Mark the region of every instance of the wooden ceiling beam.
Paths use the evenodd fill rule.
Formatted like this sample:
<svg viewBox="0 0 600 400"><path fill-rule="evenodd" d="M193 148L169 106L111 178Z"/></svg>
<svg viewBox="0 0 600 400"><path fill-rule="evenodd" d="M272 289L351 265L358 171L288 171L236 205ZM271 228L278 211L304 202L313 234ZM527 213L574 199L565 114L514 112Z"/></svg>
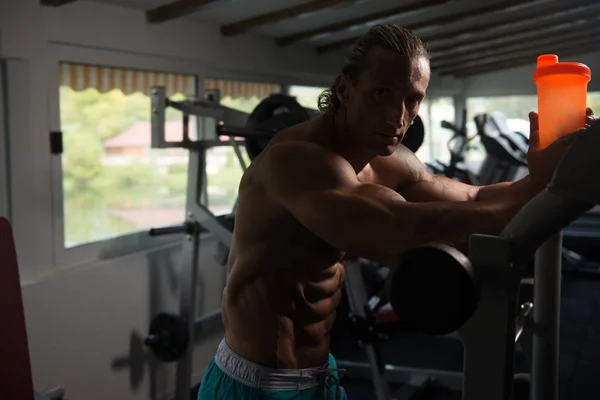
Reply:
<svg viewBox="0 0 600 400"><path fill-rule="evenodd" d="M238 35L245 32L254 27L265 25L296 17L300 15L328 8L347 3L353 3L358 0L314 0L294 6L259 15L243 20L226 25L221 27L221 34L224 36L231 36Z"/></svg>
<svg viewBox="0 0 600 400"><path fill-rule="evenodd" d="M578 47L582 43L589 43L590 34L596 35L600 33L600 29L597 29L592 32L577 32L578 35L561 39L553 38L549 38L544 41L531 43L527 42L522 46L501 51L490 50L490 51L476 55L469 59L456 60L455 62L449 61L441 65L432 66L432 70L443 74L458 67L461 69L466 68L476 67L480 64L484 64L491 59L497 59L500 61L504 58L514 58L515 55L537 51L541 54L550 52L551 54L554 48L561 47Z"/></svg>
<svg viewBox="0 0 600 400"><path fill-rule="evenodd" d="M407 28L413 31L420 29L438 27L462 21L464 19L484 15L495 12L499 12L509 8L523 5L528 3L539 2L539 0L507 0L500 3L487 4L478 8L440 16L413 24L408 25ZM360 36L348 38L317 47L317 53L322 54L352 45Z"/></svg>
<svg viewBox="0 0 600 400"><path fill-rule="evenodd" d="M597 16L594 12L600 10L600 4L595 4L582 7L576 12L564 14L564 4L556 13L552 8L541 16L539 10L532 10L531 14L526 12L526 10L522 10L519 17L515 16L511 18L507 17L488 24L483 24L468 28L463 28L453 31L440 33L434 36L423 36L422 39L429 43L429 50L433 52L450 48L474 45L494 39L501 35L504 38L538 31L546 28L550 25L558 25L586 18L592 16ZM527 24L511 30L506 29L517 24L521 24L527 21ZM534 16L530 19L528 18L522 19L523 14ZM438 44L430 44L433 42L443 42ZM443 44L450 40L449 44Z"/></svg>
<svg viewBox="0 0 600 400"><path fill-rule="evenodd" d="M542 44L551 40L563 42L566 40L571 40L584 39L591 34L598 31L597 27L600 20L599 16L581 23L561 25L557 28L545 31L541 29L538 34L525 37L520 36L509 40L504 40L507 36L502 35L491 41L483 42L479 45L474 47L464 48L459 51L452 51L446 52L440 55L433 53L431 57L431 62L436 68L448 64L467 61L480 58L482 54L494 54L498 52L506 52L508 48L527 46L534 46L541 42Z"/></svg>
<svg viewBox="0 0 600 400"><path fill-rule="evenodd" d="M385 18L393 18L409 12L421 10L425 8L437 6L456 0L425 0L374 13L364 16L327 25L322 27L296 33L276 39L276 43L280 46L287 46L302 40L312 38L319 35L341 31L354 26L366 24L370 22Z"/></svg>
<svg viewBox="0 0 600 400"><path fill-rule="evenodd" d="M489 61L484 64L466 68L459 68L443 72L441 75L451 75L460 78L486 73L495 72L506 69L529 65L534 67L538 56L542 54L556 54L562 59L573 56L596 51L600 51L600 43L596 41L591 41L575 46L568 46L548 48L546 52L541 49L532 51L527 54L522 54L509 59Z"/></svg>
<svg viewBox="0 0 600 400"><path fill-rule="evenodd" d="M69 3L75 2L77 0L40 0L40 4L43 6L59 7Z"/></svg>
<svg viewBox="0 0 600 400"><path fill-rule="evenodd" d="M451 39L450 47L456 47L476 44L482 42L501 36L505 37L537 31L546 27L550 24L555 25L569 22L592 15L595 16L594 11L600 10L600 4L589 4L589 1L580 1L574 0L572 4L575 6L582 3L586 3L586 5L580 6L576 11L564 14L564 3L549 5L544 8L544 13L540 15L539 9L535 8L520 10L518 15L508 15L490 23L483 23L478 25L451 31L444 32L434 35L423 35L422 39L427 42L446 42ZM431 52L438 50L446 49L450 46L444 43L437 45L428 44ZM529 22L521 27L509 31L505 33L502 30L523 22ZM482 37L481 33L488 33ZM460 39L461 36L467 36L464 38Z"/></svg>
<svg viewBox="0 0 600 400"><path fill-rule="evenodd" d="M197 11L202 7L211 3L223 0L177 0L172 2L146 11L146 18L147 22L156 24L161 23L191 14Z"/></svg>

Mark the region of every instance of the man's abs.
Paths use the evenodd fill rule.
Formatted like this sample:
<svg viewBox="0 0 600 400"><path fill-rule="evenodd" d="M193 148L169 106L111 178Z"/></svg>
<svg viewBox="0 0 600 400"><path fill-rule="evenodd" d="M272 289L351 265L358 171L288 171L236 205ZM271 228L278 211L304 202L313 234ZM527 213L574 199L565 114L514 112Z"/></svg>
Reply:
<svg viewBox="0 0 600 400"><path fill-rule="evenodd" d="M255 278L244 281L238 280L236 269L255 269L251 266L236 265L230 275L223 300L223 320L226 330L226 340L234 352L255 363L272 368L291 369L308 368L322 365L328 361L330 331L335 319L335 310L341 298L341 287L344 277L344 270L341 264L337 263L331 266L323 268L293 265L275 267Z"/></svg>

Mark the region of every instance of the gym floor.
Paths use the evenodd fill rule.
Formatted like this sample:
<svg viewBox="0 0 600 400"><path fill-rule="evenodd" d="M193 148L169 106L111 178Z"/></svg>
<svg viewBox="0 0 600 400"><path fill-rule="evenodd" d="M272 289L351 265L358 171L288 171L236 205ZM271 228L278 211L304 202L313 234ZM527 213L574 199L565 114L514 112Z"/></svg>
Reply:
<svg viewBox="0 0 600 400"><path fill-rule="evenodd" d="M579 400L596 399L600 390L600 380L598 376L600 369L600 277L581 276L564 274L562 294L560 352L560 376L559 380L560 398L566 400ZM446 369L457 369L461 367L462 346L451 339L430 338L421 336L394 336L384 345L383 354L387 362L411 366ZM350 399L373 399L375 395L370 380L352 379L345 378L342 383L346 390ZM366 361L364 354L352 343L343 343L339 341L332 344L332 352L338 358ZM448 400L461 400L461 393L441 390L429 396L424 396L423 399ZM517 359L517 373L523 368ZM394 386L392 390L397 390L400 386Z"/></svg>
<svg viewBox="0 0 600 400"><path fill-rule="evenodd" d="M600 277L563 274L560 349L560 372L559 384L561 400L581 400L596 399L600 390L600 380L598 376L600 369ZM462 364L462 345L450 339L413 335L395 335L382 346L384 357L387 363L409 366L444 369L459 369ZM374 392L370 380L343 378L342 383L347 392L349 399L375 399ZM364 353L350 340L336 339L332 344L332 353L339 359L349 359L355 361L367 361ZM442 400L461 400L461 393L444 390L435 390L432 394L424 396L421 399ZM517 359L517 372L522 372L521 361ZM192 392L191 399L195 400L196 387ZM401 385L393 385L392 391L399 389Z"/></svg>

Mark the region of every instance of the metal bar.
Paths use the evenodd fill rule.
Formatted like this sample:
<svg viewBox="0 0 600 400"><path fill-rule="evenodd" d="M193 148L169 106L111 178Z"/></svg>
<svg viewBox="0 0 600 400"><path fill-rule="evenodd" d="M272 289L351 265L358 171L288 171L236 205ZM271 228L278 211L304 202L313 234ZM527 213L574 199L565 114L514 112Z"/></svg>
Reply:
<svg viewBox="0 0 600 400"><path fill-rule="evenodd" d="M411 381L414 376L426 376L431 378L440 384L452 390L458 390L462 389L463 381L463 373L459 371L451 371L411 367L386 364L384 367L384 377L388 382L399 383L407 383ZM367 362L361 362L345 360L336 360L337 367L346 370L344 376L355 378L367 379L371 377L371 365Z"/></svg>
<svg viewBox="0 0 600 400"><path fill-rule="evenodd" d="M238 142L237 142L233 136L229 136L229 141L234 150L241 167L244 172L247 170L247 165L240 150ZM236 202L237 204L237 199Z"/></svg>
<svg viewBox="0 0 600 400"><path fill-rule="evenodd" d="M187 203L188 217L194 225L194 231L186 237L182 249L182 262L180 304L179 316L187 323L189 338L195 338L195 315L198 263L200 243L200 235L198 222L193 214L194 209L197 204L203 185L203 172L205 168L204 151L190 151L189 155ZM177 363L176 372L176 391L175 400L189 400L189 392L191 385L193 343L191 339L183 356Z"/></svg>
<svg viewBox="0 0 600 400"><path fill-rule="evenodd" d="M532 317L533 309L533 303L525 303L521 305L519 314L517 315L516 322L516 326L515 343L518 342L527 324L531 321Z"/></svg>
<svg viewBox="0 0 600 400"><path fill-rule="evenodd" d="M460 330L464 345L465 353L463 370L464 374L463 400L509 400L511 393L513 375L515 346L514 342L516 311L516 296L512 296L509 253L510 245L508 240L494 236L474 235L470 238L469 257L475 269L481 290L481 295L478 307L474 315Z"/></svg>
<svg viewBox="0 0 600 400"><path fill-rule="evenodd" d="M219 221L215 215L206 207L203 205L196 203L197 204L192 204L190 208L193 219L200 225L201 229L208 231L212 234L221 242L225 245L230 248L232 243L233 233Z"/></svg>
<svg viewBox="0 0 600 400"><path fill-rule="evenodd" d="M534 279L534 302L533 319L534 323L533 346L533 355L531 395L532 400L559 400L558 385L560 313L561 265L562 234L558 231L548 239L538 250L535 256Z"/></svg>
<svg viewBox="0 0 600 400"><path fill-rule="evenodd" d="M60 400L65 396L65 392L63 388L59 386L54 388L53 388L45 392L44 395L48 400Z"/></svg>
<svg viewBox="0 0 600 400"><path fill-rule="evenodd" d="M583 201L561 196L545 189L525 205L509 223L501 234L501 237L508 239L513 243L510 257L513 262L528 258L547 240L556 232L564 227L590 209L594 205Z"/></svg>
<svg viewBox="0 0 600 400"><path fill-rule="evenodd" d="M165 123L166 93L166 89L163 87L153 87L151 90L151 148L161 148L170 147L166 141L164 129Z"/></svg>
<svg viewBox="0 0 600 400"><path fill-rule="evenodd" d="M244 128L244 127L233 126L217 125L217 135L227 136L232 137L240 137L247 138L251 137L270 138L278 131L274 130L265 130Z"/></svg>
<svg viewBox="0 0 600 400"><path fill-rule="evenodd" d="M368 318L365 307L369 303L362 278L360 263L356 262L349 262L346 266L346 291L349 305L350 313L365 319ZM387 400L391 399L391 395L389 385L384 376L383 364L378 350L374 344L368 343L364 343L363 345L368 359L371 371L371 377L377 400Z"/></svg>
<svg viewBox="0 0 600 400"><path fill-rule="evenodd" d="M159 236L173 234L186 233L188 230L188 225L189 224L185 223L169 226L157 228L151 228L149 232L150 236Z"/></svg>

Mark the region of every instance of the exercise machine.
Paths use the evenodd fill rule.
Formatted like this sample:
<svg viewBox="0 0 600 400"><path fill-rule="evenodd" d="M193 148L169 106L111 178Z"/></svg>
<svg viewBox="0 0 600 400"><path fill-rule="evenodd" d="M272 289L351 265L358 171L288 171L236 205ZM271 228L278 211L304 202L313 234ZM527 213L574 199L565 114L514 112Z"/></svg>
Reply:
<svg viewBox="0 0 600 400"><path fill-rule="evenodd" d="M521 133L510 130L507 124L505 116L497 111L490 114L481 114L474 117L475 124L477 128L478 136L486 152L486 157L478 173L478 180L480 185L487 185L502 182L509 182L517 180L526 175L527 171L527 154L529 146L528 138Z"/></svg>
<svg viewBox="0 0 600 400"><path fill-rule="evenodd" d="M463 112L461 125L459 126L448 121L442 120L441 127L450 130L453 134L447 143L447 147L450 154L450 159L447 164L437 159L425 164L431 173L438 175L442 175L459 181L474 185L478 184L478 179L467 167L465 163L465 158L468 150L472 148L472 144L476 136L469 137L466 126L467 120L467 112L465 109Z"/></svg>
<svg viewBox="0 0 600 400"><path fill-rule="evenodd" d="M0 292L4 298L0 305L0 310L5 328L0 331L0 339L3 344L0 351L0 358L6 367L2 370L3 376L2 387L0 391L2 399L37 400L64 400L64 388L57 387L43 393L37 390L33 386L26 328L17 258L11 226L9 221L5 218L0 218Z"/></svg>
<svg viewBox="0 0 600 400"><path fill-rule="evenodd" d="M528 139L522 133L511 131L508 127L505 116L501 113L496 112L489 114L476 115L475 120L480 137L488 155L479 172L479 176L481 184L490 184L507 181L514 181L523 177L527 172L527 153L529 145ZM600 237L600 208L596 207L579 218L564 229L564 238L562 271L576 273L595 274L600 273L600 263L589 261L583 254L598 246Z"/></svg>
<svg viewBox="0 0 600 400"><path fill-rule="evenodd" d="M181 279L180 306L178 314L162 312L156 315L151 322L148 335L144 342L158 360L165 362L177 362L175 400L188 400L190 396L193 343L199 334L207 334L222 329L220 309L197 318L195 309L199 250L203 233L209 232L220 242L216 256L222 265L227 264L228 250L231 246L234 223L234 214L216 216L204 205L205 191L205 150L215 146L232 145L242 168L247 167L237 138L243 138L243 144L251 160L258 156L273 135L285 128L310 119L309 112L298 104L292 97L278 94L266 98L249 114L219 105L218 96L213 96L211 100L191 98L178 102L167 99L164 87L152 87L151 92L152 112L151 119L153 148L166 148L179 147L189 150L188 179L185 222L177 225L151 229L149 234L153 236L184 234ZM169 106L182 112L183 136L181 141L166 141L164 129L165 121L165 110ZM196 140L188 129L190 117L198 118ZM221 141L219 137L228 137L229 141Z"/></svg>
<svg viewBox="0 0 600 400"><path fill-rule="evenodd" d="M442 127L451 130L453 134L448 142L448 149L450 153L450 159L448 165L438 160L426 164L431 173L445 176L472 185L487 185L500 182L514 181L525 175L527 171L527 153L529 144L526 136L519 132L511 131L508 127L505 116L501 113L481 114L475 116L474 120L477 131L475 135L469 136L466 127L466 109L463 113L462 124L458 126L447 121L442 121ZM474 147L477 140L485 148L486 156L480 169L476 174L468 169L465 163L467 152Z"/></svg>
<svg viewBox="0 0 600 400"><path fill-rule="evenodd" d="M406 252L391 270L383 293L371 298L360 313L366 316L386 299L407 330L437 335L457 332L464 345L464 360L461 386L463 400L507 400L511 399L558 400L558 358L560 307L562 229L600 202L600 186L595 185L594 178L600 169L596 154L600 147L600 125L594 125L583 134L566 154L557 169L550 186L525 205L498 236L476 234L471 236L468 257L453 247L437 243L420 246ZM365 348L372 362L371 369L378 399L391 399L385 375L390 369L382 363L376 348L370 344ZM515 344L528 331L532 341L526 352L532 361L530 375L514 375ZM535 255L533 302L521 303L520 291L527 263Z"/></svg>

